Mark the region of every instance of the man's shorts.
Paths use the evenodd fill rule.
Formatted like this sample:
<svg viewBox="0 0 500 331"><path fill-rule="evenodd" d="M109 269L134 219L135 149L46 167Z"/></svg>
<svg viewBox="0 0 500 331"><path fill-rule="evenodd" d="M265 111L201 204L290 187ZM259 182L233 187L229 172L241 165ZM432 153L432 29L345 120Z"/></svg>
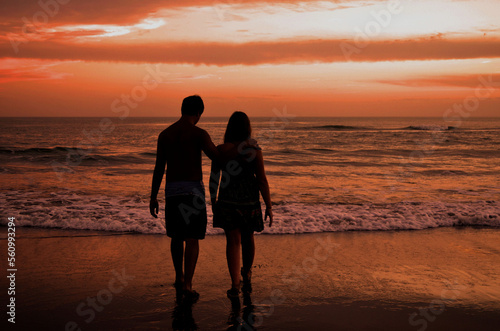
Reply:
<svg viewBox="0 0 500 331"><path fill-rule="evenodd" d="M207 216L205 200L198 195L190 194L185 195L176 195L166 197L165 216L167 235L172 238L185 240L187 238L200 239L204 239L207 225Z"/></svg>

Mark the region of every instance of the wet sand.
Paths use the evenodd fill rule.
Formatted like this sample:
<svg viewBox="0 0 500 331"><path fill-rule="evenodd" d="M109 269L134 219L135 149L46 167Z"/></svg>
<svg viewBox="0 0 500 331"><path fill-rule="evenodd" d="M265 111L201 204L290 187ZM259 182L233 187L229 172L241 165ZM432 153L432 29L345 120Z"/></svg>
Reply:
<svg viewBox="0 0 500 331"><path fill-rule="evenodd" d="M202 296L193 306L176 304L168 237L161 235L123 234L100 232L17 228L16 325L16 330L79 328L83 330L164 330L195 325L201 330L222 330L239 323L242 330L260 329L277 330L444 330L497 330L500 320L500 230L488 228L447 228L413 231L353 232L289 235L256 235L257 252L253 274L252 306L246 301L239 307L233 306L224 294L230 284L225 258L225 237L209 236L200 243L200 255L193 286ZM5 261L6 242L3 238L0 258ZM4 277L1 283L3 289L8 287ZM1 235L5 238L6 228L1 227Z"/></svg>

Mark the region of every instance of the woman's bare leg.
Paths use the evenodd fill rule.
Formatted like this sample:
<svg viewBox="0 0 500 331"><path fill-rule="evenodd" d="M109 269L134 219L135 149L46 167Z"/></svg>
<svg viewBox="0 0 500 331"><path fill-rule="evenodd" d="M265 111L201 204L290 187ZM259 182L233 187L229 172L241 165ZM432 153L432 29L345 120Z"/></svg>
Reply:
<svg viewBox="0 0 500 331"><path fill-rule="evenodd" d="M253 231L243 231L241 234L242 255L243 259L243 273L248 274L251 270L254 261L255 251L254 235Z"/></svg>
<svg viewBox="0 0 500 331"><path fill-rule="evenodd" d="M231 275L232 288L236 288L239 289L240 285L240 278L239 274L240 268L240 257L241 237L241 233L239 229L235 229L233 230L225 231L226 235L227 242L226 249L226 255L230 277Z"/></svg>

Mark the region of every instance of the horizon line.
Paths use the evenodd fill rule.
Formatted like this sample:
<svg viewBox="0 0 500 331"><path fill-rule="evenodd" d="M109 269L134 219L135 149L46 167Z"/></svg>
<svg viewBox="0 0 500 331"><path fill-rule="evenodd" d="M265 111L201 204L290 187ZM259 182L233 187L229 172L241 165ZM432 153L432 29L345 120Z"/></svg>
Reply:
<svg viewBox="0 0 500 331"><path fill-rule="evenodd" d="M292 118L440 118L444 118L441 116L308 116L294 115L288 117ZM0 116L0 118L114 118L114 116ZM181 118L180 114L175 116L130 116L126 118ZM463 118L463 120L478 118L496 118L500 119L500 115L498 116L472 116L468 118ZM227 118L231 116L229 115L227 116L204 116L201 118ZM250 116L253 118L272 118L277 116Z"/></svg>

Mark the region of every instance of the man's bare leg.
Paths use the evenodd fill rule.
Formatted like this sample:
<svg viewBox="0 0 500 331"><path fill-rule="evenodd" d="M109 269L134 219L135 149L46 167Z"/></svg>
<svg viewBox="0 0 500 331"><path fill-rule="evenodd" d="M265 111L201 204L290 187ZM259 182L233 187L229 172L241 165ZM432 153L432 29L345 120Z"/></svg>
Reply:
<svg viewBox="0 0 500 331"><path fill-rule="evenodd" d="M174 267L175 271L175 285L176 287L184 283L183 265L184 247L184 242L182 239L178 239L172 238L170 247L171 249L171 254Z"/></svg>
<svg viewBox="0 0 500 331"><path fill-rule="evenodd" d="M199 253L199 243L198 239L187 238L186 241L184 268L185 273L184 276L184 284L183 289L185 290L192 291L192 282Z"/></svg>

